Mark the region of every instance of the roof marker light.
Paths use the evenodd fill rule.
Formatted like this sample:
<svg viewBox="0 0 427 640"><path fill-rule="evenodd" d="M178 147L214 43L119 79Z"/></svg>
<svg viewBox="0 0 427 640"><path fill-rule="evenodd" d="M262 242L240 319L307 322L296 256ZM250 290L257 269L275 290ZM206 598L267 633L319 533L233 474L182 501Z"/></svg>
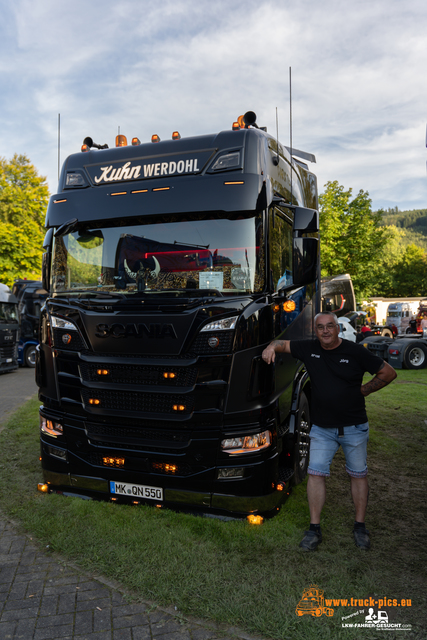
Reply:
<svg viewBox="0 0 427 640"><path fill-rule="evenodd" d="M174 131L172 134L172 139L175 140L181 139L181 136L179 132L178 131Z"/></svg>
<svg viewBox="0 0 427 640"><path fill-rule="evenodd" d="M120 134L116 136L115 146L118 147L122 147L127 146L127 140L126 136Z"/></svg>
<svg viewBox="0 0 427 640"><path fill-rule="evenodd" d="M242 129L246 128L245 127L244 115L240 115L238 118L238 123L240 128Z"/></svg>
<svg viewBox="0 0 427 640"><path fill-rule="evenodd" d="M81 147L81 152L88 152L90 151L90 147L88 145L84 144Z"/></svg>
<svg viewBox="0 0 427 640"><path fill-rule="evenodd" d="M140 138L135 137L133 138L132 139L132 144L133 146L140 145L141 143L139 139Z"/></svg>
<svg viewBox="0 0 427 640"><path fill-rule="evenodd" d="M157 134L153 134L151 138L151 142L154 143L160 142L160 138Z"/></svg>

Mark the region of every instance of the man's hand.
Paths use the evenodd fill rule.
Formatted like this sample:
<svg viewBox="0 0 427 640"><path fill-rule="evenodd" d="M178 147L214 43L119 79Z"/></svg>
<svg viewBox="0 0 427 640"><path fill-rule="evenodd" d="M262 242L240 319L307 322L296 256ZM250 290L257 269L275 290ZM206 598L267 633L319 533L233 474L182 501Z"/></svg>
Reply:
<svg viewBox="0 0 427 640"><path fill-rule="evenodd" d="M396 378L397 374L393 367L391 367L388 363L384 362L380 369L377 373L375 377L365 384L361 386L361 393L365 397L374 392L377 391L386 386Z"/></svg>
<svg viewBox="0 0 427 640"><path fill-rule="evenodd" d="M291 353L290 348L290 343L289 339L284 341L274 341L269 344L264 350L262 354L262 358L268 365L275 362L275 352Z"/></svg>

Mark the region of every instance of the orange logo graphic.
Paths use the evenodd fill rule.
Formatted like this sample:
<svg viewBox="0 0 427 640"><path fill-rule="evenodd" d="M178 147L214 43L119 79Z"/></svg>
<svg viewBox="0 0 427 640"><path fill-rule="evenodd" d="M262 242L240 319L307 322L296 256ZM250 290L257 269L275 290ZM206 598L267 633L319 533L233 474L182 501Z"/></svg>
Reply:
<svg viewBox="0 0 427 640"><path fill-rule="evenodd" d="M334 609L325 606L324 597L324 591L316 585L310 585L310 587L304 589L302 597L296 608L296 614L299 616L306 614L312 615L314 617L320 617L324 614L329 617L334 615Z"/></svg>

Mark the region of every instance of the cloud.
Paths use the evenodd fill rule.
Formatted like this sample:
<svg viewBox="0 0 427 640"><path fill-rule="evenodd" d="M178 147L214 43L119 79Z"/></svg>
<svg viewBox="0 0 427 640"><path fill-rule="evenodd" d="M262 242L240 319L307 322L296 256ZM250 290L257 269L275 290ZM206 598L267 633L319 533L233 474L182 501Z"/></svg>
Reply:
<svg viewBox="0 0 427 640"><path fill-rule="evenodd" d="M289 139L289 67L292 67L293 146L316 153L319 185L336 178L346 187L368 190L376 206L427 207L427 179L425 175L425 129L427 97L423 79L427 62L427 5L417 0L405 5L397 0L300 2L240 1L231 4L225 1L165 0L84 1L77 0L71 5L51 0L17 0L11 5L3 0L7 27L0 45L0 79L2 86L0 149L9 158L14 152L27 153L42 174L48 175L50 187L54 191L57 174L57 121L61 113L61 157L78 150L85 135L112 145L119 126L123 133L148 141L153 132L167 138L177 128L184 137L229 128L238 115L249 109L257 112L259 123L275 133L275 113L278 106L280 137L286 145Z"/></svg>

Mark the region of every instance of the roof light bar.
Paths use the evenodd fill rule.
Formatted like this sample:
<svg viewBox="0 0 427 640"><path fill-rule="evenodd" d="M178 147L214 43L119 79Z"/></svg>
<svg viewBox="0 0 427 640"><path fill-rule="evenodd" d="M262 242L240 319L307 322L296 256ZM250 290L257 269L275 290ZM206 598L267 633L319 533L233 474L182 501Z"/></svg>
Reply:
<svg viewBox="0 0 427 640"><path fill-rule="evenodd" d="M157 134L153 134L151 138L151 142L154 143L160 142L161 139L160 138Z"/></svg>

